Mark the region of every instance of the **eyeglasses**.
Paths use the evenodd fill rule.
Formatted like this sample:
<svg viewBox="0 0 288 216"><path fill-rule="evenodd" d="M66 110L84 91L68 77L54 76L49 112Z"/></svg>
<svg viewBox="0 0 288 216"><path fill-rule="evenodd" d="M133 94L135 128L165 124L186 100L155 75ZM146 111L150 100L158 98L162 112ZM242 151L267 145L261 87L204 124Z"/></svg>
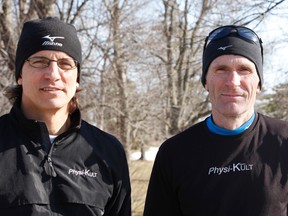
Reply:
<svg viewBox="0 0 288 216"><path fill-rule="evenodd" d="M211 32L210 33L206 38L204 48L208 47L207 46L211 41L219 39L224 38L230 35L236 35L246 40L255 42L260 44L262 51L262 41L260 37L252 30L246 27L241 26L227 25L229 26L224 26L217 28Z"/></svg>
<svg viewBox="0 0 288 216"><path fill-rule="evenodd" d="M50 64L52 62L56 62L58 67L63 70L65 71L73 69L77 67L78 62L75 60L71 58L65 58L54 60L49 59L45 57L32 57L26 60L26 61L30 63L28 64L32 67L37 68L47 68Z"/></svg>

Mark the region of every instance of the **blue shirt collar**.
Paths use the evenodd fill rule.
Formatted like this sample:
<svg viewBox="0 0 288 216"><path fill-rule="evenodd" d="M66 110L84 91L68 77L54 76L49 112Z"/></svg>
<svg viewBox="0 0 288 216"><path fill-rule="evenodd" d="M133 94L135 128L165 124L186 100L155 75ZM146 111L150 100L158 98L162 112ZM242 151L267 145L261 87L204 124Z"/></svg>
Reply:
<svg viewBox="0 0 288 216"><path fill-rule="evenodd" d="M210 115L207 119L206 124L209 130L214 133L217 134L226 136L237 135L243 132L250 127L253 122L255 118L255 113L253 113L253 114L249 120L241 126L239 128L232 130L230 130L223 128L220 127L215 124L212 119L212 115Z"/></svg>

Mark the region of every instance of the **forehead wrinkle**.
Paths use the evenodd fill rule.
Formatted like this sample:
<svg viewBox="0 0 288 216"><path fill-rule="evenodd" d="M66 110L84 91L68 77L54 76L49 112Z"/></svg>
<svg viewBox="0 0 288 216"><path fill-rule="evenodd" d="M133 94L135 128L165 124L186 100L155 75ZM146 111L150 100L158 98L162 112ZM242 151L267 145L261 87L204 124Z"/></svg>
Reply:
<svg viewBox="0 0 288 216"><path fill-rule="evenodd" d="M237 55L225 55L217 57L215 60L212 61L211 66L214 68L220 68L227 69L231 67L244 68L248 68L255 69L256 71L256 67L254 63L250 60L245 57L244 57Z"/></svg>
<svg viewBox="0 0 288 216"><path fill-rule="evenodd" d="M45 57L51 59L55 59L53 58L58 59L67 58L71 58L71 56L70 56L64 52L51 50L44 50L37 52L30 56L31 57Z"/></svg>

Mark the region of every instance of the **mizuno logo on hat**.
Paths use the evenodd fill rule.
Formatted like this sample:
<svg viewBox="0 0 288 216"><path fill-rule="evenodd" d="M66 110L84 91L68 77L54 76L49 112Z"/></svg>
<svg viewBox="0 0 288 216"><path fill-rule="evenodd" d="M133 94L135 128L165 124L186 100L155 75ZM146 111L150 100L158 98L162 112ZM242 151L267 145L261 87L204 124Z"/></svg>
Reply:
<svg viewBox="0 0 288 216"><path fill-rule="evenodd" d="M50 37L50 35L48 35L41 38L46 38L50 40L51 42L55 42L53 41L57 38L60 39L64 39L64 37L57 36L53 37Z"/></svg>
<svg viewBox="0 0 288 216"><path fill-rule="evenodd" d="M227 48L232 47L232 45L229 45L224 47L220 47L216 50L221 50L225 51Z"/></svg>
<svg viewBox="0 0 288 216"><path fill-rule="evenodd" d="M58 42L54 42L55 39L64 39L64 37L58 36L50 37L52 36L48 35L41 38L46 39L50 40L48 41L44 41L42 44L42 46L58 46L62 47L63 45L63 44Z"/></svg>

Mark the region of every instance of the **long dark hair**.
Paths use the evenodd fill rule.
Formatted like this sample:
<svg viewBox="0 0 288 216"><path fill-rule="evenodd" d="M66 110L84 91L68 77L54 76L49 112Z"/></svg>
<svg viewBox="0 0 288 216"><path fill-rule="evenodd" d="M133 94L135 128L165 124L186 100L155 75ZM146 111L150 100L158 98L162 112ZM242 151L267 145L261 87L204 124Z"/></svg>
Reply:
<svg viewBox="0 0 288 216"><path fill-rule="evenodd" d="M17 102L20 102L21 100L22 95L23 91L22 85L14 85L12 86L6 87L4 91L4 94L8 99L11 104L13 104ZM69 104L69 114L72 114L78 107L79 109L78 99L76 95L76 94L82 90L82 89L78 87L76 90L76 93L70 101Z"/></svg>

